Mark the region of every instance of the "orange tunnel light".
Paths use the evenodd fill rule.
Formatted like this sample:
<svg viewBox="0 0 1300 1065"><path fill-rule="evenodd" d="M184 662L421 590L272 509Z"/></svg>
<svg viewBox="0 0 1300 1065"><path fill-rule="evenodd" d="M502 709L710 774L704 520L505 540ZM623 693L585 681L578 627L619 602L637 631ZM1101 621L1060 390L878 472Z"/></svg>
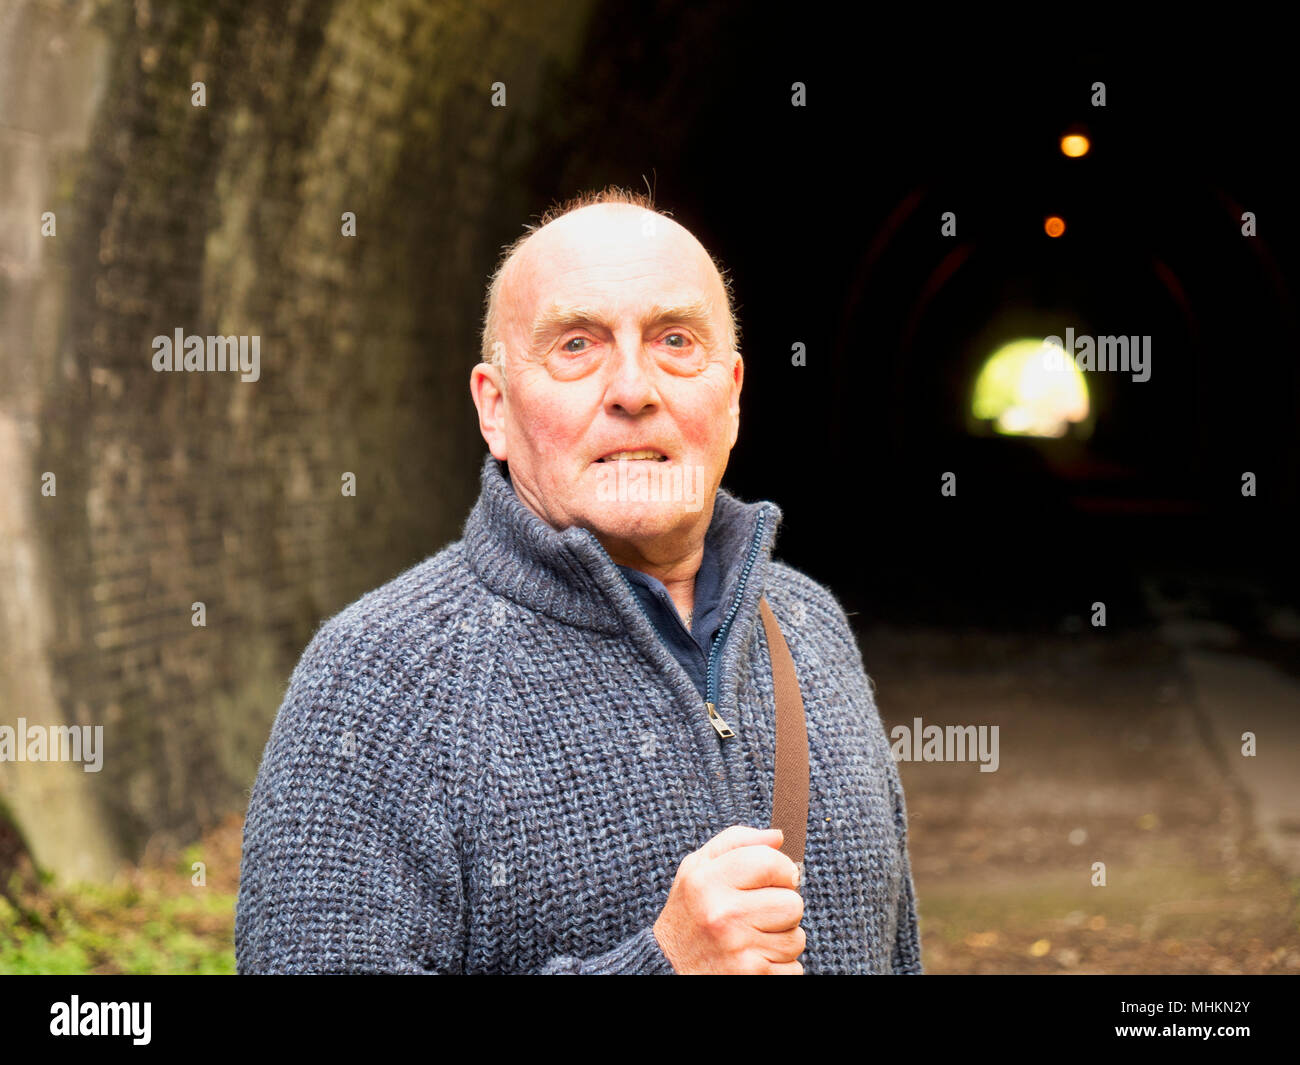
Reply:
<svg viewBox="0 0 1300 1065"><path fill-rule="evenodd" d="M1058 216L1051 216L1046 219L1044 225L1044 230L1048 236L1054 238L1059 237L1065 232L1066 226L1064 220Z"/></svg>
<svg viewBox="0 0 1300 1065"><path fill-rule="evenodd" d="M1087 137L1080 134L1071 134L1062 137L1060 143L1061 150L1067 157L1076 158L1086 155L1090 147L1090 143Z"/></svg>

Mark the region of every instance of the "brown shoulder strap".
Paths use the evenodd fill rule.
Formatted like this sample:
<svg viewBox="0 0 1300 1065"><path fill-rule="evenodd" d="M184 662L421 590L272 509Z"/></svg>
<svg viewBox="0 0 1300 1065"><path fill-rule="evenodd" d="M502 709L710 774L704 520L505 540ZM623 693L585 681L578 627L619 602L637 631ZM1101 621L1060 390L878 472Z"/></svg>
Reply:
<svg viewBox="0 0 1300 1065"><path fill-rule="evenodd" d="M783 829L782 852L798 864L802 875L809 806L809 752L803 703L793 660L776 618L765 598L761 598L759 605L769 648L775 693L776 715L775 776L771 827Z"/></svg>

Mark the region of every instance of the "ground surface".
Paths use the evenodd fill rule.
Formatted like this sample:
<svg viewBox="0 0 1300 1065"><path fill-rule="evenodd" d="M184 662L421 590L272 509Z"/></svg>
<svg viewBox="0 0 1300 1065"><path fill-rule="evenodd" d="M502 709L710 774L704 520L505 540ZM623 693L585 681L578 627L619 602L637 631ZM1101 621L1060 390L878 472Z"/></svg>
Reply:
<svg viewBox="0 0 1300 1065"><path fill-rule="evenodd" d="M1216 693L1199 690L1186 646L1159 625L1148 632L1107 635L1075 626L1074 632L1017 635L875 627L860 634L887 730L920 717L924 724L999 724L1000 765L996 772L981 773L977 763L899 762L910 814L911 852L921 915L924 965L932 973L1300 973L1300 877L1264 845L1248 785L1256 769L1208 718ZM1094 862L1105 862L1106 886L1093 886ZM1274 795L1294 795L1297 784L1269 782ZM1254 704L1249 689L1237 691L1237 709ZM1262 664L1238 655L1243 676ZM1285 687L1290 681L1274 670L1269 682Z"/></svg>

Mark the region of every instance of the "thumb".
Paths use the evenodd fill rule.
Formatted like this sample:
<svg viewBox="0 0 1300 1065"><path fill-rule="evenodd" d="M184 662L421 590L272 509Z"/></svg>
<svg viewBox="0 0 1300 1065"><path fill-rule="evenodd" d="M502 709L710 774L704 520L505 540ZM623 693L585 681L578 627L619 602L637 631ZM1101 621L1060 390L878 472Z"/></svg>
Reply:
<svg viewBox="0 0 1300 1065"><path fill-rule="evenodd" d="M766 845L779 848L783 840L783 833L781 829L773 828L763 829L741 825L735 825L727 828L707 842L701 850L706 858L713 859L731 850L741 847L759 845Z"/></svg>

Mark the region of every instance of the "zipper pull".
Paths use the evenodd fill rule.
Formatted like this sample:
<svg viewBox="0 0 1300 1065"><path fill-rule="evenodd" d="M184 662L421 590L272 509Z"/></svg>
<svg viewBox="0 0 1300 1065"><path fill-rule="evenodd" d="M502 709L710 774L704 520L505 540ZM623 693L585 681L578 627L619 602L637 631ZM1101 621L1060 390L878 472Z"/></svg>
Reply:
<svg viewBox="0 0 1300 1065"><path fill-rule="evenodd" d="M706 707L710 721L720 737L725 738L729 738L735 735L734 731L722 717L718 714L714 703L710 702L706 702Z"/></svg>

